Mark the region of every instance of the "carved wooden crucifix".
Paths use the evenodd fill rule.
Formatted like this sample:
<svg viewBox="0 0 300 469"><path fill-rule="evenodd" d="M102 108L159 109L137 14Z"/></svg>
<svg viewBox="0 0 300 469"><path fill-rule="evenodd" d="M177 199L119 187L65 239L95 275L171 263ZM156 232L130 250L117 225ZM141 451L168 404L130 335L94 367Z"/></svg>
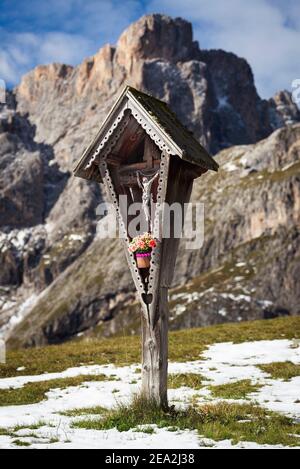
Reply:
<svg viewBox="0 0 300 469"><path fill-rule="evenodd" d="M151 178L150 179L145 176L143 176L142 181L140 177L140 173L138 170L137 175L138 186L142 189L142 197L143 211L146 219L148 232L152 232L153 226L151 222L151 205L153 202L153 195L151 191L153 183L157 177L158 176L158 172Z"/></svg>
<svg viewBox="0 0 300 469"><path fill-rule="evenodd" d="M169 235L164 237L163 228L166 222L166 204L171 207L175 202L183 208L190 199L194 179L209 170L218 170L218 165L187 129L178 120L166 104L131 87L126 87L123 91L104 122L97 136L88 148L74 170L76 176L104 184L109 201L113 204L119 220L126 257L141 304L142 332L142 392L149 399L153 399L163 407L167 407L168 345L168 322L169 318L168 299L168 291L172 283L179 244L179 238L175 236L175 230L171 223ZM131 220L130 208L136 202L140 203L144 214L146 230L150 232L157 241L152 251L149 267L140 268L135 254L129 249L133 236L129 229Z"/></svg>

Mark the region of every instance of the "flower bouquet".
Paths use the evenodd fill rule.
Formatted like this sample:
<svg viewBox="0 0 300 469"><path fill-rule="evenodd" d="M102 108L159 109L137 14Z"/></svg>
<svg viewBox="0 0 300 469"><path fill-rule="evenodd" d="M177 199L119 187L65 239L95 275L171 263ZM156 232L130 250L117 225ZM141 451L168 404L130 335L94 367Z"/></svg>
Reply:
<svg viewBox="0 0 300 469"><path fill-rule="evenodd" d="M151 255L152 249L156 247L157 243L156 241L150 233L144 233L144 234L136 237L131 241L129 247L129 251L135 254L138 268L141 269L149 268L150 266Z"/></svg>

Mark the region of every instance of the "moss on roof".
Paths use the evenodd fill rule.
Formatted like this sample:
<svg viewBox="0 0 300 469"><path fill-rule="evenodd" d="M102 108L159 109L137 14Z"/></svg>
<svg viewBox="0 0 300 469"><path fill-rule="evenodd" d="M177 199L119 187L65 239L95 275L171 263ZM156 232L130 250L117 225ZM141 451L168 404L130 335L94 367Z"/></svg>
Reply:
<svg viewBox="0 0 300 469"><path fill-rule="evenodd" d="M199 142L195 138L192 132L187 129L179 120L174 112L170 109L166 103L152 96L128 86L128 90L147 112L150 116L162 129L180 148L184 153L183 158L206 169L218 170L219 166Z"/></svg>
<svg viewBox="0 0 300 469"><path fill-rule="evenodd" d="M103 128L109 123L112 125L115 119L115 113L124 103L124 99L132 100L148 114L149 118L162 134L168 142L178 149L178 156L190 163L196 165L205 170L212 170L217 171L219 167L218 163L213 159L201 144L197 141L193 135L179 120L174 112L173 113L166 103L152 96L137 90L133 87L127 86L123 91L109 113L95 139L84 153L81 159L74 169L75 176L97 181L102 183L102 179L96 164L94 168L85 169L96 148L103 137Z"/></svg>

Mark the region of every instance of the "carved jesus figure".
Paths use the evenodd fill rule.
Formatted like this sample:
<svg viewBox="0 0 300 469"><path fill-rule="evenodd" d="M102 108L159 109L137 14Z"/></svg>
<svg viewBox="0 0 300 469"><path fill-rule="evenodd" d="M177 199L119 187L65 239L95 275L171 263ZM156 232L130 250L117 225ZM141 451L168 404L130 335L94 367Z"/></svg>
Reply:
<svg viewBox="0 0 300 469"><path fill-rule="evenodd" d="M158 176L158 172L149 180L148 178L144 176L141 180L139 171L138 173L137 171L137 179L139 187L142 189L142 200L143 208L147 223L150 228L151 228L150 224L151 220L151 208L152 196L151 191L153 183Z"/></svg>

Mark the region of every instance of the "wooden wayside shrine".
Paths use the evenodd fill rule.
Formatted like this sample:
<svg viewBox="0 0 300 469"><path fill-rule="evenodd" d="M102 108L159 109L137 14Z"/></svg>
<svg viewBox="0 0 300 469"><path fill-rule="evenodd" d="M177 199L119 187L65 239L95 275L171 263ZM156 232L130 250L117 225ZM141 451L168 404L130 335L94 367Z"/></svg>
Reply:
<svg viewBox="0 0 300 469"><path fill-rule="evenodd" d="M122 92L101 127L99 132L94 140L84 153L74 171L75 176L105 184L109 200L113 204L120 223L127 260L137 290L141 305L142 329L142 392L147 398L156 400L159 405L167 408L168 338L168 290L171 286L180 239L175 238L171 225L171 237L163 238L164 214L163 205L177 203L183 205L189 202L194 180L209 170L218 171L218 165L210 155L181 123L165 103L153 97L127 86ZM147 229L157 241L151 253L150 267L146 269L139 268L135 254L129 251L129 245L132 239L127 230L131 218L125 213L133 202L140 202ZM127 207L120 203L120 195L127 195Z"/></svg>

